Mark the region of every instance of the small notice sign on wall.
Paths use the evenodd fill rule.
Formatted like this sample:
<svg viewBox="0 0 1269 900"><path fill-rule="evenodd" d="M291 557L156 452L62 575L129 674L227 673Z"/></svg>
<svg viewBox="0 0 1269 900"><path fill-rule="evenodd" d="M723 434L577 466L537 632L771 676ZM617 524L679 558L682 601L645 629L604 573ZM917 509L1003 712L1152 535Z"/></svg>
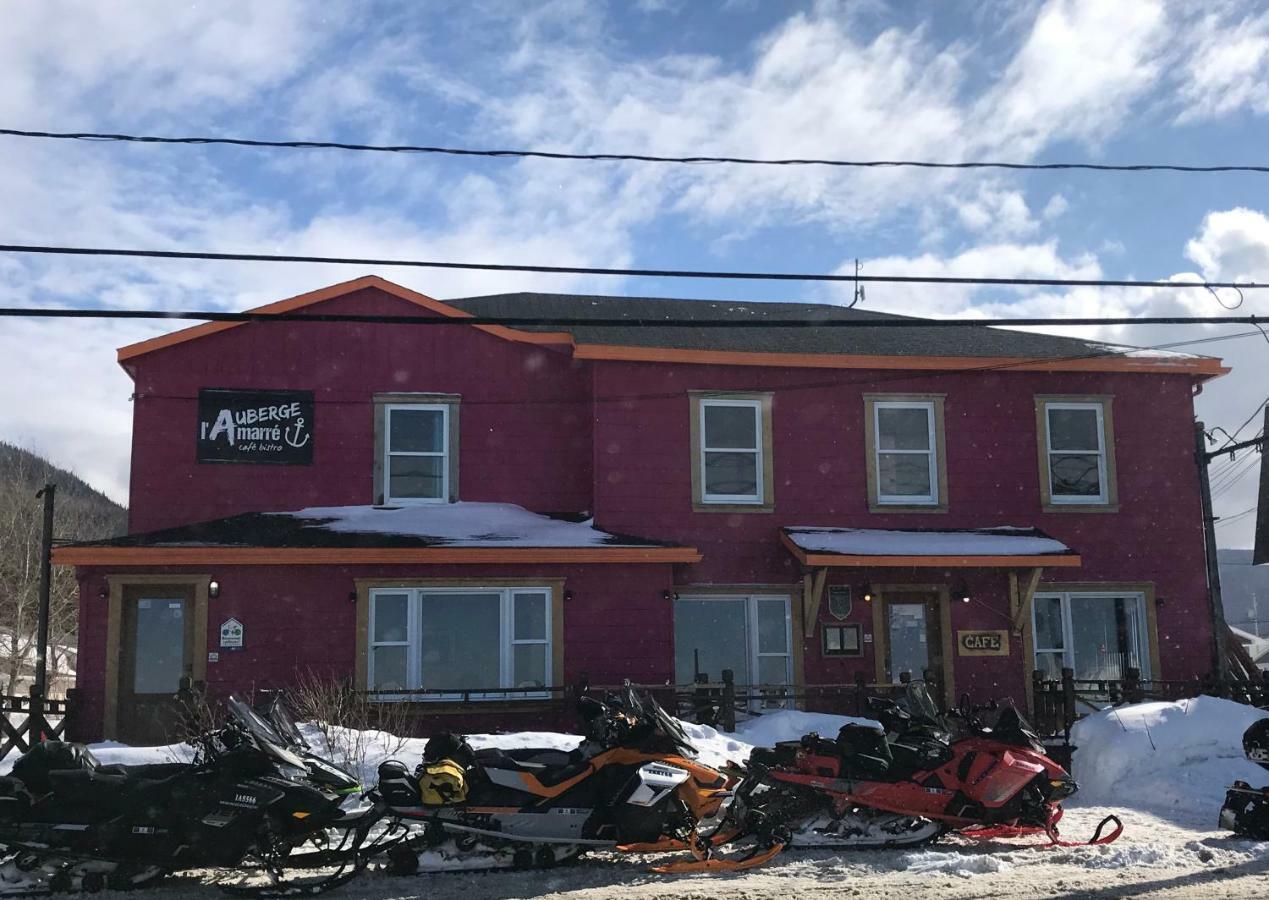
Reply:
<svg viewBox="0 0 1269 900"><path fill-rule="evenodd" d="M242 650L244 641L244 625L235 618L230 618L220 625L220 649L225 650Z"/></svg>
<svg viewBox="0 0 1269 900"><path fill-rule="evenodd" d="M959 656L1008 656L1010 651L1009 646L1009 635L1007 630L961 630L956 633Z"/></svg>
<svg viewBox="0 0 1269 900"><path fill-rule="evenodd" d="M313 457L314 394L310 391L282 391L203 389L198 392L197 462L292 465L310 465Z"/></svg>

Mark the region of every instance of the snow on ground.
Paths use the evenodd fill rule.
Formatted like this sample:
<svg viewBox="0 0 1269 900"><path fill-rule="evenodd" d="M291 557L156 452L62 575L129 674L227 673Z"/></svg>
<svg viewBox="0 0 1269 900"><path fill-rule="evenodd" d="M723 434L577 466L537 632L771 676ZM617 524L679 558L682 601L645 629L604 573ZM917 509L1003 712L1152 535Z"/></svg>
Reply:
<svg viewBox="0 0 1269 900"><path fill-rule="evenodd" d="M1125 806L1154 813L1179 824L1200 828L1213 827L1227 786L1234 780L1244 780L1258 787L1269 782L1269 773L1244 758L1241 736L1253 722L1267 715L1263 711L1222 699L1207 696L1174 702L1155 702L1105 710L1080 721L1073 727L1072 742L1077 748L1073 762L1073 774L1081 787L1074 802L1081 805Z"/></svg>
<svg viewBox="0 0 1269 900"><path fill-rule="evenodd" d="M804 551L850 555L971 555L1041 555L1070 553L1070 547L1034 529L1009 526L953 531L941 531L920 529L896 530L787 526L783 530L793 542Z"/></svg>

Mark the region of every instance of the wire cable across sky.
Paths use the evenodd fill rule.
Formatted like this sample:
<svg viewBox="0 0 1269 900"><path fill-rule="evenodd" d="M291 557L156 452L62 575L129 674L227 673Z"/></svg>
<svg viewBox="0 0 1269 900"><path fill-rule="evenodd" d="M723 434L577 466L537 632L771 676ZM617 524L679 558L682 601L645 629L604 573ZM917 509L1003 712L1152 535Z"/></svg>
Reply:
<svg viewBox="0 0 1269 900"><path fill-rule="evenodd" d="M208 136L168 136L94 132L58 132L0 128L0 136L57 140L174 145L218 145L235 147L312 150L317 149L363 152L442 155L464 157L505 158L698 165L803 166L867 169L906 168L945 170L987 169L1033 171L1078 171L1132 173L1162 172L1194 174L1209 173L1269 173L1269 165L1242 164L1189 165L1166 163L1141 163L1125 164L1074 162L1035 163L998 161L854 160L827 158L762 158L726 155L673 156L626 152L598 152L588 153L526 149L487 149L421 145L387 145L318 140L311 141Z"/></svg>
<svg viewBox="0 0 1269 900"><path fill-rule="evenodd" d="M1241 292L1269 288L1269 283L1255 282L1181 281L1137 279L1095 279L912 275L881 275L821 273L757 272L575 266L517 263L503 263L252 253L14 244L0 244L0 252L27 254L281 263L326 264L484 271L723 280L966 285L1019 287L1032 286L1059 287L1111 287L1177 289L1229 289ZM1135 318L1128 323L1146 321Z"/></svg>

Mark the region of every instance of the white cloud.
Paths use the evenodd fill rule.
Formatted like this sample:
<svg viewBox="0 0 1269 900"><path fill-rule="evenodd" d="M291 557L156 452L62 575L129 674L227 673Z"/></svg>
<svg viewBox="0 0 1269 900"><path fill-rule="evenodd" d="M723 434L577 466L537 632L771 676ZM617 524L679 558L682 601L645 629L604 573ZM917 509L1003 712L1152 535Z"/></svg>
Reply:
<svg viewBox="0 0 1269 900"><path fill-rule="evenodd" d="M1269 112L1269 10L1247 15L1245 4L1221 1L1208 7L1208 11L1188 27L1186 37L1188 53L1179 71L1180 77L1178 122L1191 123L1220 118L1244 109L1259 115Z"/></svg>

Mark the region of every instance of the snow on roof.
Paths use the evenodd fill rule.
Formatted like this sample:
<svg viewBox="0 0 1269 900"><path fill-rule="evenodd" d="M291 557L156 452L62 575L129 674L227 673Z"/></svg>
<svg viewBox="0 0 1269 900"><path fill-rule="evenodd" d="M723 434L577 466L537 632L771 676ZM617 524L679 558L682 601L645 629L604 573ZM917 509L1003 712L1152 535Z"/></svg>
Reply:
<svg viewBox="0 0 1269 900"><path fill-rule="evenodd" d="M1035 529L1010 526L957 530L895 530L791 526L784 529L788 537L802 550L813 553L828 553L857 556L1024 556L1071 554L1071 548Z"/></svg>
<svg viewBox="0 0 1269 900"><path fill-rule="evenodd" d="M304 508L298 511L270 514L304 520L304 528L317 528L336 533L393 535L418 538L433 546L550 547L641 546L647 543L634 538L626 539L595 528L592 520L571 521L534 513L515 504L476 502L412 504L397 506L353 506Z"/></svg>

